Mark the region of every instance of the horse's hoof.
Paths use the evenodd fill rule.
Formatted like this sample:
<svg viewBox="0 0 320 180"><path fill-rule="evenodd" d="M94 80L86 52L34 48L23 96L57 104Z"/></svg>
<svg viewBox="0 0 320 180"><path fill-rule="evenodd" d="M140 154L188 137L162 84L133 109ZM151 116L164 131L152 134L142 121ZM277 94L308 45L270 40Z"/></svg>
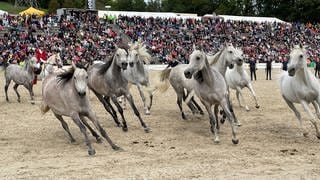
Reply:
<svg viewBox="0 0 320 180"><path fill-rule="evenodd" d="M99 144L102 143L102 138L101 137L97 137L96 139L98 144L99 142Z"/></svg>
<svg viewBox="0 0 320 180"><path fill-rule="evenodd" d="M220 142L219 138L216 138L214 141L215 144L219 144Z"/></svg>
<svg viewBox="0 0 320 180"><path fill-rule="evenodd" d="M124 151L121 147L114 145L112 147L113 150L118 151Z"/></svg>
<svg viewBox="0 0 320 180"><path fill-rule="evenodd" d="M152 131L149 127L145 127L147 128L144 128L145 133L148 133Z"/></svg>
<svg viewBox="0 0 320 180"><path fill-rule="evenodd" d="M249 112L251 110L248 108L246 108L246 111Z"/></svg>
<svg viewBox="0 0 320 180"><path fill-rule="evenodd" d="M258 105L254 106L258 109L261 107Z"/></svg>
<svg viewBox="0 0 320 180"><path fill-rule="evenodd" d="M303 136L306 137L308 137L308 132L303 132Z"/></svg>
<svg viewBox="0 0 320 180"><path fill-rule="evenodd" d="M146 111L145 114L146 115L150 115L150 111Z"/></svg>
<svg viewBox="0 0 320 180"><path fill-rule="evenodd" d="M128 127L124 126L123 125L122 129L125 133L126 132L128 131Z"/></svg>
<svg viewBox="0 0 320 180"><path fill-rule="evenodd" d="M187 120L186 116L183 114L182 113L182 118L183 120Z"/></svg>
<svg viewBox="0 0 320 180"><path fill-rule="evenodd" d="M88 150L88 154L91 156L95 155L96 153L95 149L90 149L92 150Z"/></svg>
<svg viewBox="0 0 320 180"><path fill-rule="evenodd" d="M239 142L239 140L237 139L232 139L233 144L238 144Z"/></svg>
<svg viewBox="0 0 320 180"><path fill-rule="evenodd" d="M71 144L72 144L76 143L76 140L74 139L72 139L70 140Z"/></svg>
<svg viewBox="0 0 320 180"><path fill-rule="evenodd" d="M35 102L31 102L32 105L35 105Z"/></svg>
<svg viewBox="0 0 320 180"><path fill-rule="evenodd" d="M236 122L235 125L239 127L243 125L239 122Z"/></svg>

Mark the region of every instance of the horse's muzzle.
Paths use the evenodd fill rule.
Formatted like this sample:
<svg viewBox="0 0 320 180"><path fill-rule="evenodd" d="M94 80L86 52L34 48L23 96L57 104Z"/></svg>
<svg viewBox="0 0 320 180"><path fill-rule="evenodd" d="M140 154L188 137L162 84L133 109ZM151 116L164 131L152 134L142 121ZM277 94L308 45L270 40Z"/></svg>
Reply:
<svg viewBox="0 0 320 180"><path fill-rule="evenodd" d="M229 69L233 69L234 65L235 64L231 64L227 67L229 67Z"/></svg>
<svg viewBox="0 0 320 180"><path fill-rule="evenodd" d="M193 74L194 73L190 70L188 69L184 71L184 74L186 78L191 79Z"/></svg>
<svg viewBox="0 0 320 180"><path fill-rule="evenodd" d="M78 92L78 94L80 97L84 97L86 94L86 92Z"/></svg>
<svg viewBox="0 0 320 180"><path fill-rule="evenodd" d="M125 70L127 69L128 63L124 62L122 64L121 62L122 69Z"/></svg>
<svg viewBox="0 0 320 180"><path fill-rule="evenodd" d="M130 67L133 67L134 65L133 61L132 63L131 61L129 64Z"/></svg>
<svg viewBox="0 0 320 180"><path fill-rule="evenodd" d="M288 69L288 72L289 76L294 76L296 71L295 72L295 68L292 68Z"/></svg>

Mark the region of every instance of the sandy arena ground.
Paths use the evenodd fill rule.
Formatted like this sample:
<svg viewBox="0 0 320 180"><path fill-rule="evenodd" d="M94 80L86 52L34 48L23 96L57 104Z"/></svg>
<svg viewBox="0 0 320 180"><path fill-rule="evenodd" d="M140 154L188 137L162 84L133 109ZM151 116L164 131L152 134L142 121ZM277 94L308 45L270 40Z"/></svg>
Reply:
<svg viewBox="0 0 320 180"><path fill-rule="evenodd" d="M2 71L0 75L1 86L0 101L0 179L87 179L91 178L100 179L291 179L320 179L320 140L316 138L314 128L307 119L307 114L302 111L303 123L304 127L310 132L308 137L304 137L300 134L298 123L294 116L280 96L278 81L280 70L276 69L273 72L273 80L269 81L265 80L264 70L258 70L258 80L253 83L261 108L255 110L253 101L247 89L243 91L251 111L247 112L240 108L236 100L234 91L232 91L232 99L237 117L242 122L242 126L238 129L239 145L232 145L230 125L226 123L221 127L220 144L215 144L209 128L208 116L195 116L184 106L187 113L188 121L182 120L176 104L176 96L172 88L162 94L156 92L151 116L141 115L146 123L152 128L152 132L148 134L144 132L132 110L127 108L126 115L129 129L126 133L116 127L110 115L106 113L102 106L95 97L93 93L89 94L94 109L102 125L115 143L125 150L121 152L114 152L107 143L97 144L94 138L90 135L91 140L96 151L96 155L92 157L88 156L83 136L70 118L65 118L77 142L73 144L70 143L64 130L50 111L42 116L39 109L41 98L41 81L34 87L35 91L36 105L31 105L27 91L21 86L19 90L22 96L21 103L17 103L15 94L12 88L13 84L9 87L10 104L6 102L3 88L4 80ZM133 88L133 94L140 112L142 113L142 104L135 88ZM299 110L302 110L301 106L297 106Z"/></svg>

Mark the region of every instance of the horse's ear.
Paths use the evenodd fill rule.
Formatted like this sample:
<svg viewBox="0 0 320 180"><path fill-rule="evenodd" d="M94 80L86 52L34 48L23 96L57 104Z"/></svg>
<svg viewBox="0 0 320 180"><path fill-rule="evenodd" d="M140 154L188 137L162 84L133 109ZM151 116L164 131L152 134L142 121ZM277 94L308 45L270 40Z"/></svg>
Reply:
<svg viewBox="0 0 320 180"><path fill-rule="evenodd" d="M300 44L299 42L299 46L302 50L303 46L301 43Z"/></svg>
<svg viewBox="0 0 320 180"><path fill-rule="evenodd" d="M196 50L196 47L194 43L193 46L193 50Z"/></svg>
<svg viewBox="0 0 320 180"><path fill-rule="evenodd" d="M116 43L115 45L115 49L118 49L118 45Z"/></svg>
<svg viewBox="0 0 320 180"><path fill-rule="evenodd" d="M72 65L71 63L73 69L76 69L76 65L73 60L72 62L71 60Z"/></svg>

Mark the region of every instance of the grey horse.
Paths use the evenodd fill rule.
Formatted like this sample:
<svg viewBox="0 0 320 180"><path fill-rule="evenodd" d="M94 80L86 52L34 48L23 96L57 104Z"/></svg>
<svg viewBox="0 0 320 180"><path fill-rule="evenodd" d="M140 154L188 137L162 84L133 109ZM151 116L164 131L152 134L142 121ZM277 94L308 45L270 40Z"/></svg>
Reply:
<svg viewBox="0 0 320 180"><path fill-rule="evenodd" d="M101 137L91 128L87 122L85 117L92 121L94 125L115 151L121 149L113 143L105 131L99 123L86 95L88 75L84 67L85 66L77 66L73 64L72 68L68 71L58 74L50 74L43 79L42 90L43 101L41 107L41 111L44 113L48 112L51 109L56 118L60 121L64 129L68 134L70 138L71 142L76 142L74 138L71 134L68 125L64 120L62 116L66 116L71 117L75 124L79 127L85 138L86 145L88 146L88 155L95 155L95 150L92 146L88 138L88 135L86 131L86 127L91 131L92 135L96 138L98 142L101 142Z"/></svg>
<svg viewBox="0 0 320 180"><path fill-rule="evenodd" d="M231 126L232 132L232 142L237 145L239 141L236 135L234 122L236 122L236 118L230 110L231 105L229 99L227 85L222 75L215 69L210 67L206 54L201 50L194 50L191 54L189 58L190 63L184 72L185 77L191 80L192 85L195 92L208 112L211 126L211 130L215 137L214 142L220 142L218 133L217 112L216 110L214 116L213 114L211 106L221 106L225 112L227 116Z"/></svg>
<svg viewBox="0 0 320 180"><path fill-rule="evenodd" d="M89 67L88 72L89 77L88 82L89 87L95 94L102 103L107 111L111 114L116 124L120 127L120 122L118 121L117 114L110 103L110 98L116 106L122 118L122 127L123 131L127 131L128 129L124 115L123 110L116 97L125 96L129 102L135 114L138 118L146 133L150 131L150 130L142 119L139 112L136 107L132 96L128 88L128 80L124 76L122 71L126 69L128 65L128 51L123 47L117 47L116 50L110 60L105 63L96 63Z"/></svg>
<svg viewBox="0 0 320 180"><path fill-rule="evenodd" d="M36 56L31 58L25 62L24 67L19 66L21 65L15 64L10 64L6 67L5 72L5 91L6 101L9 102L8 93L7 95L8 88L12 80L15 84L13 88L18 98L18 102L20 102L20 95L17 89L19 85L23 85L29 92L31 100L31 103L34 104L33 100L34 100L33 84L34 74L34 68L36 68L36 61L37 61Z"/></svg>

